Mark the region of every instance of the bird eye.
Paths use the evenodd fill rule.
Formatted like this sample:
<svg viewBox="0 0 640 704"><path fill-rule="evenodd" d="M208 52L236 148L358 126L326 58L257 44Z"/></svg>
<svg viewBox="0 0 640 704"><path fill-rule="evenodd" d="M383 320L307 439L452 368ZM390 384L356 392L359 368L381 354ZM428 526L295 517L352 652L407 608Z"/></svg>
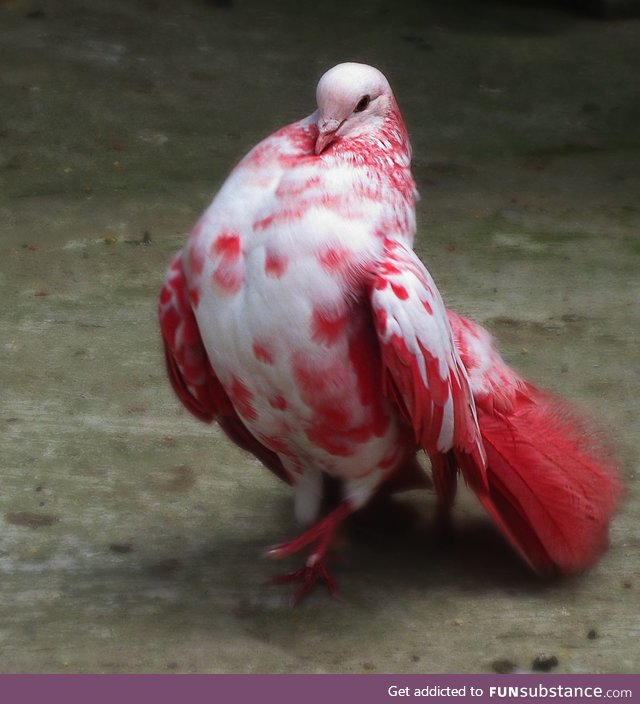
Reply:
<svg viewBox="0 0 640 704"><path fill-rule="evenodd" d="M356 106L354 110L354 112L361 112L365 110L368 106L371 100L369 95L364 95L359 101Z"/></svg>

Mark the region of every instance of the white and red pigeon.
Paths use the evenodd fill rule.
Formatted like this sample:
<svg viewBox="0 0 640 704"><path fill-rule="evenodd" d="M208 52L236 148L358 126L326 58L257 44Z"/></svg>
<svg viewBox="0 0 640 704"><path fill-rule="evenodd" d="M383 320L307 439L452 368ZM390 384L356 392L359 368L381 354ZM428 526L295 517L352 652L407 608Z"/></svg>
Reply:
<svg viewBox="0 0 640 704"><path fill-rule="evenodd" d="M185 407L204 422L217 422L229 438L294 488L296 518L307 527L300 537L271 548L266 554L277 559L309 547L303 567L278 581L300 581L294 598L299 599L320 579L337 590L327 565L327 552L339 524L379 492L429 485L416 459L419 450L428 453L441 516L450 512L459 472L512 545L535 570L544 574L577 572L593 564L606 547L609 522L621 494L614 461L597 448L588 425L565 404L520 378L499 356L486 329L446 309L432 277L413 251L416 188L410 171L411 151L407 132L389 83L379 70L363 64L341 63L325 73L317 85L317 111L260 142L236 166L170 266L160 297L160 320L170 381ZM324 478L339 483L341 499L322 516Z"/></svg>

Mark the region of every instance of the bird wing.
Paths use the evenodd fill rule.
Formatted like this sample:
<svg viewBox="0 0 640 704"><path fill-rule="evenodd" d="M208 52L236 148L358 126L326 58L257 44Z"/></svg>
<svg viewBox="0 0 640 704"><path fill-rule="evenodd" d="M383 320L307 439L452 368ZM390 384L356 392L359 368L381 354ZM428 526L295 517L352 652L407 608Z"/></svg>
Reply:
<svg viewBox="0 0 640 704"><path fill-rule="evenodd" d="M189 294L181 262L181 253L173 258L160 294L159 305L160 325L168 373L173 389L186 408L199 419L205 422L212 422L220 412L226 413L232 410L231 403L211 367L189 299Z"/></svg>
<svg viewBox="0 0 640 704"><path fill-rule="evenodd" d="M174 390L185 407L195 416L201 420L209 423L215 420L231 440L254 455L277 476L290 484L290 479L277 454L268 449L253 436L242 421L211 366L189 298L189 292L182 265L180 252L172 260L159 298L159 315L168 375Z"/></svg>
<svg viewBox="0 0 640 704"><path fill-rule="evenodd" d="M444 469L443 457L452 451L468 459L460 464L466 480L478 493L486 493L485 458L472 395L467 375L458 353L442 299L431 276L414 252L405 244L396 240L386 239L383 254L373 273L370 300L384 366L384 390L412 426L417 440L428 453L434 465L434 478L438 484L437 472Z"/></svg>

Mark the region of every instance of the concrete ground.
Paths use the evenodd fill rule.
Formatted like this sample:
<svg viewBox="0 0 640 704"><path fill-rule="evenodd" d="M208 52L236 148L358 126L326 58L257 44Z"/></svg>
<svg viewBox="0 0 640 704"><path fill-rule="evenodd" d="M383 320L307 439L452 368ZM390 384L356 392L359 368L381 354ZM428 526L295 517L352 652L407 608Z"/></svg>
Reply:
<svg viewBox="0 0 640 704"><path fill-rule="evenodd" d="M4 0L0 1L0 671L5 672L473 672L530 668L538 654L558 657L556 672L637 672L640 665L639 331L640 271L640 20L597 22L541 3L329 1L309 4L305 16L294 1ZM288 589L263 584L280 566L259 558L262 548L295 534L290 493L258 464L180 408L166 381L155 316L156 297L166 263L235 161L264 134L313 110L315 81L327 67L347 59L378 64L392 82L412 135L420 200L418 248L450 305L492 329L507 359L525 375L587 407L606 427L620 454L628 497L612 526L610 551L594 569L580 577L546 584L530 574L499 537L471 496L463 495L456 513L457 540L445 551L434 544L431 495L413 494L346 532L336 571L345 601L334 601L321 588L297 609L288 608Z"/></svg>

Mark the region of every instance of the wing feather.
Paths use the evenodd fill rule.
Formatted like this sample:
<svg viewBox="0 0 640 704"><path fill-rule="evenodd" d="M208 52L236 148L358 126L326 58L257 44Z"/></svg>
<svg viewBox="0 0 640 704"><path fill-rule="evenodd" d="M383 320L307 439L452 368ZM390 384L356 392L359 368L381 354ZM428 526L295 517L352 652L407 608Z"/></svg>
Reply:
<svg viewBox="0 0 640 704"><path fill-rule="evenodd" d="M474 403L466 372L459 356L443 302L432 278L413 251L403 243L387 239L384 254L374 273L370 299L385 370L384 385L388 397L396 403L402 414L412 425L418 441L432 458L454 450L466 454L471 459L464 463L465 477L478 491L486 490L485 457L476 416Z"/></svg>

